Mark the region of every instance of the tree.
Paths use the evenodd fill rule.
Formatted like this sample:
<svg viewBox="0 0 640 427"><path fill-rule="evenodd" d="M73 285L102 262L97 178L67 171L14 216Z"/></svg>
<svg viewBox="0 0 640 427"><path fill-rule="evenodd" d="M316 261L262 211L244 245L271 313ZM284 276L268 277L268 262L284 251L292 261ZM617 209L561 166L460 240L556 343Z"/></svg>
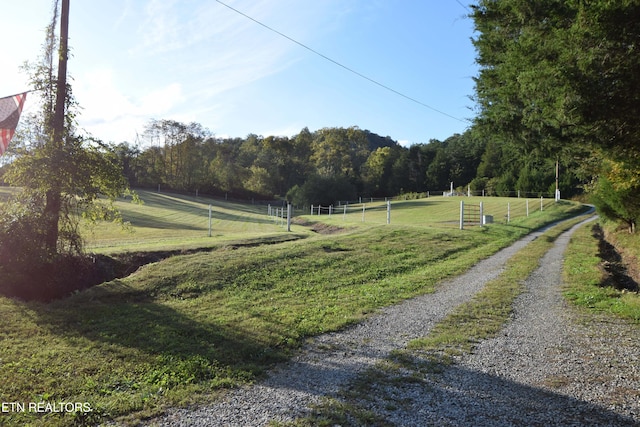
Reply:
<svg viewBox="0 0 640 427"><path fill-rule="evenodd" d="M7 245L6 234L20 228L24 241L33 242L24 248L34 259L48 262L52 261L60 254L80 254L82 250L82 241L77 223L81 214L92 219L108 216L117 217L117 212L111 207L97 203L99 196L114 200L128 189L120 164L112 149L98 140L77 134L75 123L75 110L77 106L69 86L66 82L66 28L65 23L68 19L68 0L63 0L59 60L57 72L58 78L54 79L55 28L58 16L58 2L55 3L53 20L48 28L48 35L43 57L39 64L25 66L31 73L32 84L41 98L41 113L30 122L35 126L28 131L34 140L26 141L24 147L9 166L6 178L8 182L23 189L12 208L21 214L12 216L1 228L0 245ZM38 225L32 228L20 226L20 222L34 223ZM14 254L19 258L26 254Z"/></svg>

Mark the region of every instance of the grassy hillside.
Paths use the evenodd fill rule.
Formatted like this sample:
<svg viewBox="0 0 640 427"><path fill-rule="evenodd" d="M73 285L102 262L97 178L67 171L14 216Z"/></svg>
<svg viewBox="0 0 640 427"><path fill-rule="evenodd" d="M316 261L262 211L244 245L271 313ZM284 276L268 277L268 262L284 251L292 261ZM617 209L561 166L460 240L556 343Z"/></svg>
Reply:
<svg viewBox="0 0 640 427"><path fill-rule="evenodd" d="M142 204L136 204L128 200L119 200L115 205L122 213L123 219L131 225L126 229L114 223L100 223L94 226L86 225L87 249L97 253L112 253L126 251L164 250L179 248L208 247L223 241L239 240L250 236L254 238L267 238L284 232L284 226L268 215L268 206L233 203L200 197L192 197L146 191L138 191ZM541 201L532 199L464 197L434 197L426 199L405 201L393 201L391 205L391 223L395 225L443 227L458 227L460 202L477 206L482 202L484 206L484 214L493 216L496 222L505 223L509 212L511 221L515 224L526 219L528 202L530 215L534 217L541 210ZM387 224L387 206L384 201L364 204L356 204L332 207L331 214L328 207L321 208L320 216L316 207L313 215L302 209L295 210L294 215L308 221L321 221L332 225L349 227ZM305 234L309 230L294 223L291 230L295 234ZM209 231L208 206L212 205L212 237L208 237ZM542 205L547 208L554 204L552 199L544 199Z"/></svg>
<svg viewBox="0 0 640 427"><path fill-rule="evenodd" d="M5 402L81 402L90 407L91 411L44 412L14 411L0 414L0 425L51 425L88 424L115 418L132 421L161 412L163 407L209 400L229 387L252 382L274 363L284 360L309 336L347 326L379 308L419 294L432 292L443 278L453 276L538 226L577 211L579 206L568 203L555 204L531 216L482 228L474 227L461 231L445 223L451 214L437 211L450 203L455 222L459 200L421 200L392 205L392 224L386 225L386 206L372 216L369 222L354 221L339 225L345 219L302 215L301 220L310 225L320 219L333 234L312 233L308 226L297 225L291 234L266 217L266 207L240 205L143 192L144 206L120 202L125 219L131 221L134 234L125 234L110 225L96 227L91 245L106 251L121 251L136 248L203 244L212 250L177 256L144 267L131 276L104 284L47 305L0 298L3 326L0 350L0 399ZM215 238L206 237L208 217L201 212L210 202L216 206ZM298 239L274 244L273 236L295 234ZM437 222L421 225L422 218L439 218ZM383 221L374 222L375 214L383 216Z"/></svg>
<svg viewBox="0 0 640 427"><path fill-rule="evenodd" d="M208 198L183 196L147 191L137 191L142 203L138 204L128 200L118 200L115 205L121 212L124 220L131 225L125 229L116 223L99 223L93 226L86 224L87 249L97 253L111 253L125 251L165 250L179 248L206 247L216 242L241 239L249 236L253 238L272 236L283 232L283 228L279 226L267 216L268 206L233 203ZM209 237L209 205L212 205L211 237Z"/></svg>

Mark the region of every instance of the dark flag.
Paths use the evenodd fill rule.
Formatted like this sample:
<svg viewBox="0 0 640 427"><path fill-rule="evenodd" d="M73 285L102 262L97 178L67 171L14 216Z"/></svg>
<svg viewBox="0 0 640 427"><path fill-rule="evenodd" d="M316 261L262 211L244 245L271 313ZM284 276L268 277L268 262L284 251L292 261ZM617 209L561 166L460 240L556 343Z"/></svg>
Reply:
<svg viewBox="0 0 640 427"><path fill-rule="evenodd" d="M26 92L21 94L0 98L0 156L2 156L6 150L15 132L26 97Z"/></svg>

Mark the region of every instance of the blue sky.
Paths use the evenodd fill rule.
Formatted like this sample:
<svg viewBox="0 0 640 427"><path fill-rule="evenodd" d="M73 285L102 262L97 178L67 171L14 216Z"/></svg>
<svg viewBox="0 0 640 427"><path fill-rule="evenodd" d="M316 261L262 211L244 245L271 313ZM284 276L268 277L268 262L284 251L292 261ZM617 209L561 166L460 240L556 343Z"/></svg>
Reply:
<svg viewBox="0 0 640 427"><path fill-rule="evenodd" d="M134 141L151 118L200 123L218 137L244 137L250 133L261 135L296 135L305 125L312 131L325 127L357 126L408 144L446 138L467 129L472 113L473 77L478 73L472 41L474 23L467 17L466 0L244 0L222 0L226 4L368 78L429 106L426 107L396 94L325 59L212 0L70 0L70 54L68 68L75 94L82 109L78 124L94 136L108 142ZM35 61L40 54L52 8L51 0L19 0L3 5L3 25L0 30L4 53L0 71L0 96L11 95L29 89L28 80L19 67L26 61ZM35 94L27 98L26 112L34 108Z"/></svg>

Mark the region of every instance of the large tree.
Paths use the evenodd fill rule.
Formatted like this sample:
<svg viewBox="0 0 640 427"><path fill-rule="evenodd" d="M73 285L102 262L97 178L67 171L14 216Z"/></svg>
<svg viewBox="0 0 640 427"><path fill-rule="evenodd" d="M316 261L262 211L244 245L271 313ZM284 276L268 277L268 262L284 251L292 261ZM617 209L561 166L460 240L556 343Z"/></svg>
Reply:
<svg viewBox="0 0 640 427"><path fill-rule="evenodd" d="M44 55L38 63L25 65L25 70L30 72L34 91L41 97L41 111L27 122L33 126L22 137L21 147L8 169L5 179L11 184L22 188L22 192L14 202L5 208L13 211L11 215L1 217L4 221L0 228L0 245L6 246L11 239L20 238L33 244L23 248L28 253L14 255L29 257L34 261L50 262L61 253L80 253L82 249L82 240L78 230L78 219L83 215L94 218L115 214L114 210L96 201L102 196L113 199L123 194L127 188L121 165L112 149L98 140L79 134L75 121L76 104L70 86L66 80L66 59L67 55L65 23L68 18L68 0L62 0L62 20L59 51L55 49L57 38L55 31L58 20L59 4L55 1L53 18L47 32L47 40L44 46ZM11 251L4 251L5 256L14 256ZM23 227L26 222L35 226ZM59 58L57 69L54 58ZM4 258L2 264L9 265Z"/></svg>

